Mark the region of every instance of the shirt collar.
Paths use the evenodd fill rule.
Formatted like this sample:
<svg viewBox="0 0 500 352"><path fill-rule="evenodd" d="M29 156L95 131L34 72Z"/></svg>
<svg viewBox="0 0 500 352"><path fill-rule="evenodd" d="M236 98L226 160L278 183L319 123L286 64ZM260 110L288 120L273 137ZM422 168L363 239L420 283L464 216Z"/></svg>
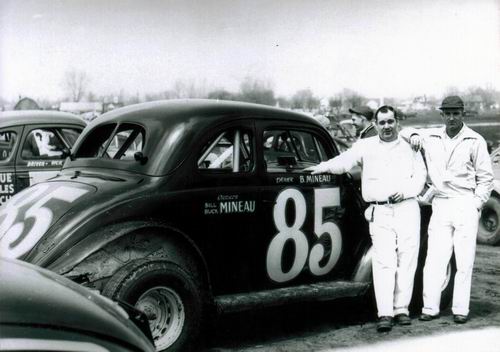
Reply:
<svg viewBox="0 0 500 352"><path fill-rule="evenodd" d="M451 139L459 139L472 138L476 138L476 134L475 136L474 131L467 127L465 123L464 123L461 129L457 135L452 138L449 137L446 132L446 126L443 127L441 131L442 138Z"/></svg>
<svg viewBox="0 0 500 352"><path fill-rule="evenodd" d="M394 141L388 142L382 140L379 135L377 135L379 143L386 145L390 145L393 144L395 145L400 143L401 139L399 135L399 133L397 137Z"/></svg>

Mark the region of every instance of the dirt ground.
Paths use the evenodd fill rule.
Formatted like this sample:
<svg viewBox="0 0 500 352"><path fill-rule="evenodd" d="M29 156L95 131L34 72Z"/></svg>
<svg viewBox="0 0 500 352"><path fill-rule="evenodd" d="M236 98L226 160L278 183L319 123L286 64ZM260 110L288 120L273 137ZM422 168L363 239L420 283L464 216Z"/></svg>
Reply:
<svg viewBox="0 0 500 352"><path fill-rule="evenodd" d="M283 307L256 312L243 313L222 317L218 323L212 340L208 344L207 352L243 351L248 352L321 351L426 351L470 351L487 352L500 351L500 247L493 247L478 245L473 278L469 322L461 326L454 323L449 309L442 312L441 318L430 322L422 322L413 317L411 326L395 326L390 333L376 333L374 311L366 308L361 300L347 300Z"/></svg>

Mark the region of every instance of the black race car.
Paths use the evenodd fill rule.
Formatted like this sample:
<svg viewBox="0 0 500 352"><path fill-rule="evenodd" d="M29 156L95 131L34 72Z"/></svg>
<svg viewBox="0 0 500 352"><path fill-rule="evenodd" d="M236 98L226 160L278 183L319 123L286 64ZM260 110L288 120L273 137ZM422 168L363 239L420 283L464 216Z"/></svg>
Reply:
<svg viewBox="0 0 500 352"><path fill-rule="evenodd" d="M93 121L78 139L59 176L29 188L9 201L0 213L0 255L19 258L49 269L102 292L105 296L126 301L147 314L157 350L184 351L194 347L205 323L214 312L228 312L306 300L330 299L362 295L371 290L371 243L363 213L364 205L356 184L348 175L312 175L302 170L338 154L334 141L325 129L311 117L280 109L245 103L202 100L181 100L146 103L115 110ZM442 288L450 289L450 279Z"/></svg>
<svg viewBox="0 0 500 352"><path fill-rule="evenodd" d="M72 114L55 111L46 111L34 110L32 111L16 111L0 112L0 205L24 188L49 178L55 176L62 166L64 161L63 154L64 149L71 148L86 124L83 120Z"/></svg>
<svg viewBox="0 0 500 352"><path fill-rule="evenodd" d="M116 303L50 271L16 260L0 258L0 351L73 351L146 352L155 350L147 330L141 331L140 327L148 330L148 326L132 320L130 315Z"/></svg>

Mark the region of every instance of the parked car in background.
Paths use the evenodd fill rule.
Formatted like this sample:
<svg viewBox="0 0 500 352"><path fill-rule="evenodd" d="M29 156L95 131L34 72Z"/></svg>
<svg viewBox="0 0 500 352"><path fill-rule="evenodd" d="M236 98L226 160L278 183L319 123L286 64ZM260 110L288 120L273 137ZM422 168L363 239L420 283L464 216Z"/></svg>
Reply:
<svg viewBox="0 0 500 352"><path fill-rule="evenodd" d="M18 111L0 112L0 205L24 188L51 177L55 176L62 166L64 161L63 151L72 147L77 138L86 125L84 121L72 114L53 111L43 111L37 110L29 111Z"/></svg>
<svg viewBox="0 0 500 352"><path fill-rule="evenodd" d="M132 316L116 303L106 298L54 273L24 262L0 257L0 351L74 351L143 352L154 351L148 326L136 320L132 320L137 312L132 311Z"/></svg>
<svg viewBox="0 0 500 352"><path fill-rule="evenodd" d="M311 117L285 110L254 104L208 100L180 100L144 103L119 109L103 115L89 124L78 140L57 177L28 188L10 200L0 212L0 255L22 259L49 269L99 291L111 298L125 301L145 313L148 317L156 348L163 351L186 351L196 347L206 323L215 314L310 300L314 301L365 295L371 286L371 242L363 212L365 207L356 183L347 175L312 175L304 169L338 155L339 151L327 130ZM447 306L453 285L452 262L443 289L442 305ZM421 297L421 282L417 278L415 298ZM425 257L426 238L422 238L421 264ZM422 229L425 234L428 217L424 216Z"/></svg>
<svg viewBox="0 0 500 352"><path fill-rule="evenodd" d="M500 245L500 148L497 148L490 154L495 178L494 183L494 188L489 199L486 203L481 213L481 216L479 222L479 226L477 239L478 243L493 245Z"/></svg>

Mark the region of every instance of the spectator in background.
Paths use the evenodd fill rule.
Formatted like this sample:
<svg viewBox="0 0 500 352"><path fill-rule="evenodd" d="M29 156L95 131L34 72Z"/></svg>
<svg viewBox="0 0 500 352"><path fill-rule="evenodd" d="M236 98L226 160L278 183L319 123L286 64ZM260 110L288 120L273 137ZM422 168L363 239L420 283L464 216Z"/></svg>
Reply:
<svg viewBox="0 0 500 352"><path fill-rule="evenodd" d="M375 126L372 122L374 114L372 109L367 106L360 106L349 109L349 111L352 115L352 121L356 129L358 137L361 139L376 136L378 133Z"/></svg>

